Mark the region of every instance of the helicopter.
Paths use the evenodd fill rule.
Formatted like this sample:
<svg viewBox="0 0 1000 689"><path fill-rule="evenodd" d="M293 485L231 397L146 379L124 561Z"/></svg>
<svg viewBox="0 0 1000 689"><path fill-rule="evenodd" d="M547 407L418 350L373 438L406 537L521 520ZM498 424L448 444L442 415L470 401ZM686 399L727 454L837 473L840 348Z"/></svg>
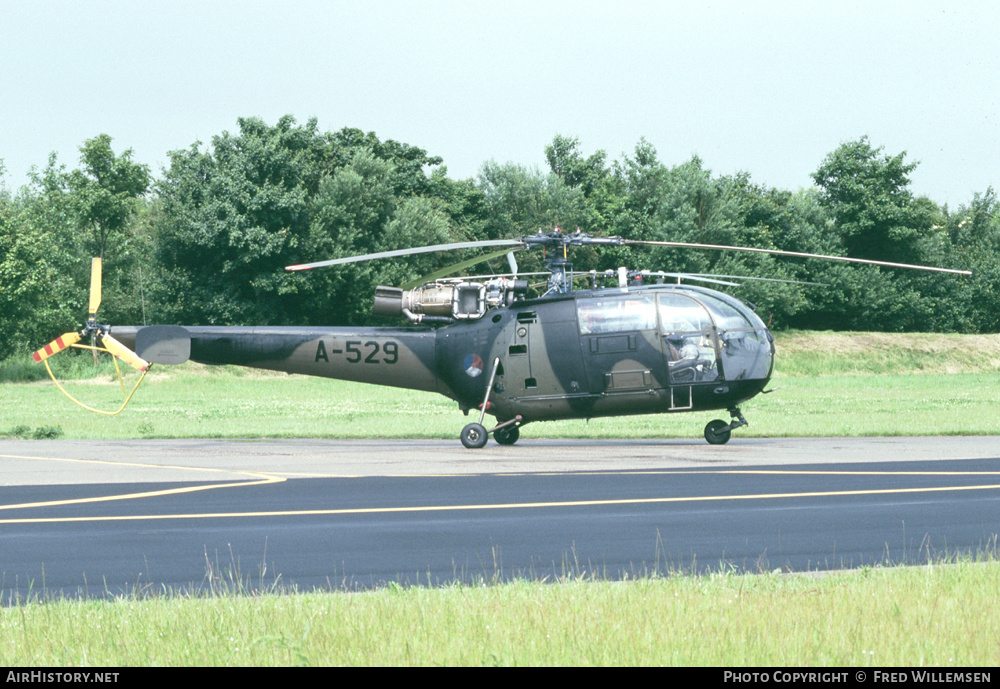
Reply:
<svg viewBox="0 0 1000 689"><path fill-rule="evenodd" d="M432 245L288 266L287 270L296 271L431 252L473 249L492 250L400 287L378 286L374 296L374 314L408 321L398 327L228 326L110 326L97 323L101 280L100 258L93 261L88 321L81 331L66 333L32 355L48 367L47 359L91 336L107 352L145 374L151 364L228 364L439 393L457 402L464 414L478 413L477 420L465 425L459 436L465 448L483 448L491 435L501 446L517 443L522 425L549 420L726 410L731 420L714 419L705 426L703 435L709 444L723 444L747 422L739 406L767 389L774 369L775 340L753 305L713 288L691 285L690 281L740 285L708 275L626 270L574 272L568 257L569 247L650 245L754 252L963 274L969 271L767 249L593 236L578 230L568 234L557 229L517 238ZM518 274L514 251L543 249L547 280L540 296L531 296L529 280ZM506 254L512 272L475 278L447 277L477 264ZM590 282L585 288L573 289L579 278ZM485 416L496 419L488 429Z"/></svg>

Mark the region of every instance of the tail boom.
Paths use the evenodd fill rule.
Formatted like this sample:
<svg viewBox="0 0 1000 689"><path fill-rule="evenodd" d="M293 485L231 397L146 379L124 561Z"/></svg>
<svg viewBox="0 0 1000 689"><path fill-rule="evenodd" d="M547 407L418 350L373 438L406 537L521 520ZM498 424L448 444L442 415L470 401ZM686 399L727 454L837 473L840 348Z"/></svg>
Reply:
<svg viewBox="0 0 1000 689"><path fill-rule="evenodd" d="M217 365L234 365L436 392L443 390L434 372L435 352L435 330L427 328L276 327L185 326L184 330L190 335L190 359L199 363ZM114 336L127 347L133 347L142 326L114 326Z"/></svg>

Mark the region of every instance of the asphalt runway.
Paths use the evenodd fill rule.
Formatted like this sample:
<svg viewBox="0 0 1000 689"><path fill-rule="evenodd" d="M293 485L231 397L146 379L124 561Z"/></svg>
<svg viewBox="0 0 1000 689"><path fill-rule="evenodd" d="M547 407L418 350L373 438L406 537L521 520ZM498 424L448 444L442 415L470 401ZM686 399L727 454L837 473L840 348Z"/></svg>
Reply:
<svg viewBox="0 0 1000 689"><path fill-rule="evenodd" d="M723 447L687 440L640 441L523 440L516 445L465 450L457 440L81 441L0 441L0 589L4 602L31 594L98 596L228 586L354 589L395 583L432 584L525 576L541 578L588 575L620 578L667 571L701 571L721 567L752 571L808 571L925 561L929 557L996 548L1000 517L1000 440L993 437L939 438L735 439Z"/></svg>

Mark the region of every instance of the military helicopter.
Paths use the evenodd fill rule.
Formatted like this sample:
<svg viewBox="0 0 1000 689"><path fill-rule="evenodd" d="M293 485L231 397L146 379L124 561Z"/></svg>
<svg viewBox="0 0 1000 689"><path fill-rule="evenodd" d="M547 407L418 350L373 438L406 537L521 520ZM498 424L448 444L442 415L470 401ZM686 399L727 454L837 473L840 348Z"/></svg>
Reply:
<svg viewBox="0 0 1000 689"><path fill-rule="evenodd" d="M492 251L401 287L378 286L374 299L374 314L408 320L403 327L354 327L106 326L95 320L100 300L100 259L94 259L89 316L83 331L63 335L33 355L40 362L92 335L113 356L145 373L151 363L178 364L191 360L206 364L229 364L435 392L455 400L463 413L478 412L478 419L463 428L459 437L466 448L483 448L491 434L498 444L514 445L524 424L548 420L727 409L731 421L713 420L704 429L704 438L713 445L729 442L732 431L747 424L739 405L765 391L774 369L774 338L751 304L721 292L684 281L738 284L702 275L642 271L574 272L568 257L569 247L651 245L754 252L964 274L968 271L767 249L591 236L580 231L564 233L557 229L519 238L455 243L376 253L286 267L295 271L430 252L478 248ZM518 274L514 251L544 249L547 279L542 296L529 296L529 282ZM511 273L477 278L446 277L503 254L508 256ZM573 289L574 279L588 279L587 288ZM484 423L487 414L497 419L490 429Z"/></svg>

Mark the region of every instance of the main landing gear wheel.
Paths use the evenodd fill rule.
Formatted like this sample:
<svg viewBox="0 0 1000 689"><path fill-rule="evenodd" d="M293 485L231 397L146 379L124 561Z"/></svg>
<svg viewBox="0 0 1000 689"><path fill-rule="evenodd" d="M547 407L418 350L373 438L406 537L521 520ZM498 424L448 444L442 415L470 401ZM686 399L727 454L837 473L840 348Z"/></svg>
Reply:
<svg viewBox="0 0 1000 689"><path fill-rule="evenodd" d="M731 430L728 429L729 424L721 420L716 419L707 424L704 431L704 436L708 443L713 444L724 444L728 442L731 436Z"/></svg>
<svg viewBox="0 0 1000 689"><path fill-rule="evenodd" d="M513 445L519 438L519 430L517 426L507 426L509 427L499 428L494 431L494 438L496 442L502 445Z"/></svg>
<svg viewBox="0 0 1000 689"><path fill-rule="evenodd" d="M460 437L462 443L466 448L473 449L483 448L487 444L488 434L484 426L478 423L470 423L463 428Z"/></svg>

